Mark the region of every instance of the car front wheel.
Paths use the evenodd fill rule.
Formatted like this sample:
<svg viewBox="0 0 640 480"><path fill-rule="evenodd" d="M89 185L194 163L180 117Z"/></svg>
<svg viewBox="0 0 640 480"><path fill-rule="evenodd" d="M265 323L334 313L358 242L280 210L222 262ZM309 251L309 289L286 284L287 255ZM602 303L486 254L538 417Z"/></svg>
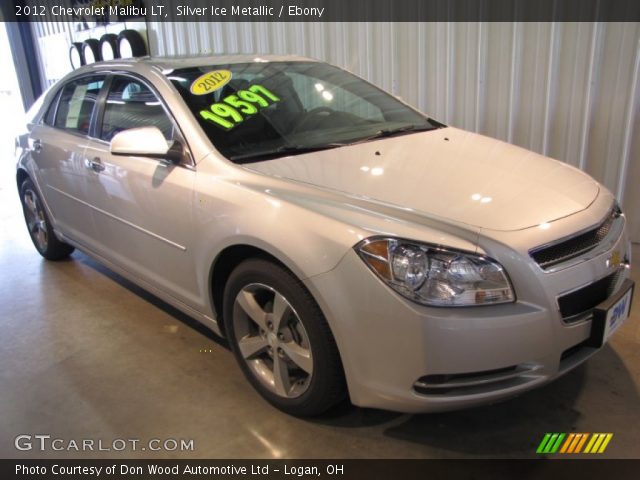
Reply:
<svg viewBox="0 0 640 480"><path fill-rule="evenodd" d="M61 241L56 237L42 202L33 182L27 178L22 184L20 190L20 196L25 219L29 233L34 245L40 254L45 258L49 260L59 260L67 257L74 251L73 247Z"/></svg>
<svg viewBox="0 0 640 480"><path fill-rule="evenodd" d="M224 306L225 326L233 351L245 375L259 393L274 406L292 415L307 416L320 414L343 399L345 395L344 378L337 348L331 332L321 311L308 291L293 274L277 264L261 259L251 259L242 263L233 271L225 288Z"/></svg>

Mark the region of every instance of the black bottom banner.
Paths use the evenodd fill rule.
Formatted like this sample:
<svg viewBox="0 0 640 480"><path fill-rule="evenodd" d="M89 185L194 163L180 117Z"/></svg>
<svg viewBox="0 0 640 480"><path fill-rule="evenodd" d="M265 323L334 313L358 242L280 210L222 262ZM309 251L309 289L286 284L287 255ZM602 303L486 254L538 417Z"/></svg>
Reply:
<svg viewBox="0 0 640 480"><path fill-rule="evenodd" d="M0 478L5 479L121 479L257 478L272 479L317 478L350 480L355 479L375 480L380 479L430 479L495 479L561 478L600 479L609 477L618 479L637 478L640 460L549 460L543 458L528 460L501 460L497 459L475 460L245 460L50 460L0 460Z"/></svg>

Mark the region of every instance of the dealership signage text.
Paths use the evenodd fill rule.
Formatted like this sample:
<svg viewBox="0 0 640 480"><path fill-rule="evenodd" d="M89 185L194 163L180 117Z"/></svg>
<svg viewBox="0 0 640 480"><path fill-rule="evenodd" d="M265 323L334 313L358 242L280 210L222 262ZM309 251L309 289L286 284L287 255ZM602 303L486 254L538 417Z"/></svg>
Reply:
<svg viewBox="0 0 640 480"><path fill-rule="evenodd" d="M331 475L344 475L344 466L339 464L329 464L321 471L320 467L316 466L289 465L285 464L277 469L268 464L258 465L236 465L232 464L211 466L193 465L188 464L182 467L178 465L169 466L165 465L149 464L144 467L139 465L115 464L107 466L95 465L69 465L53 464L50 468L40 465L31 466L18 463L15 468L15 475L20 476L50 475L79 476L90 476L99 477L104 474L105 476L122 475L161 475L174 476L178 475L209 476L241 476L268 475L273 472L300 477L312 476L316 477L324 473Z"/></svg>

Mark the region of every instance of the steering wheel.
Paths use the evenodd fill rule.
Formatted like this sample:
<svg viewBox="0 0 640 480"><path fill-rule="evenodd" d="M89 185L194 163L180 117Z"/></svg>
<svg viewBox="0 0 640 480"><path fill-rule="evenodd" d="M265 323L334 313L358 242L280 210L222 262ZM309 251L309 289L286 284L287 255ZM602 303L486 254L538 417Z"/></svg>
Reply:
<svg viewBox="0 0 640 480"><path fill-rule="evenodd" d="M303 118L294 129L293 132L295 133L299 131L304 131L307 124L316 117L324 113L328 113L329 114L334 113L334 110L329 107L325 106L319 106L308 111Z"/></svg>

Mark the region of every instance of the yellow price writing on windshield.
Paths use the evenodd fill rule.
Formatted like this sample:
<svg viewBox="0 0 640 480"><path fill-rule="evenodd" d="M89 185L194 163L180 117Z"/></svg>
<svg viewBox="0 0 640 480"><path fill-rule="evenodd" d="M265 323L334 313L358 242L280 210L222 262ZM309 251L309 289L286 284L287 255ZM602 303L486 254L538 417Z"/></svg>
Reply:
<svg viewBox="0 0 640 480"><path fill-rule="evenodd" d="M245 90L240 90L233 94L226 97L221 101L211 105L208 110L201 110L199 113L202 118L209 121L226 130L229 130L240 124L248 118L256 114L261 110L279 101L281 99L264 87L260 85L253 85Z"/></svg>

